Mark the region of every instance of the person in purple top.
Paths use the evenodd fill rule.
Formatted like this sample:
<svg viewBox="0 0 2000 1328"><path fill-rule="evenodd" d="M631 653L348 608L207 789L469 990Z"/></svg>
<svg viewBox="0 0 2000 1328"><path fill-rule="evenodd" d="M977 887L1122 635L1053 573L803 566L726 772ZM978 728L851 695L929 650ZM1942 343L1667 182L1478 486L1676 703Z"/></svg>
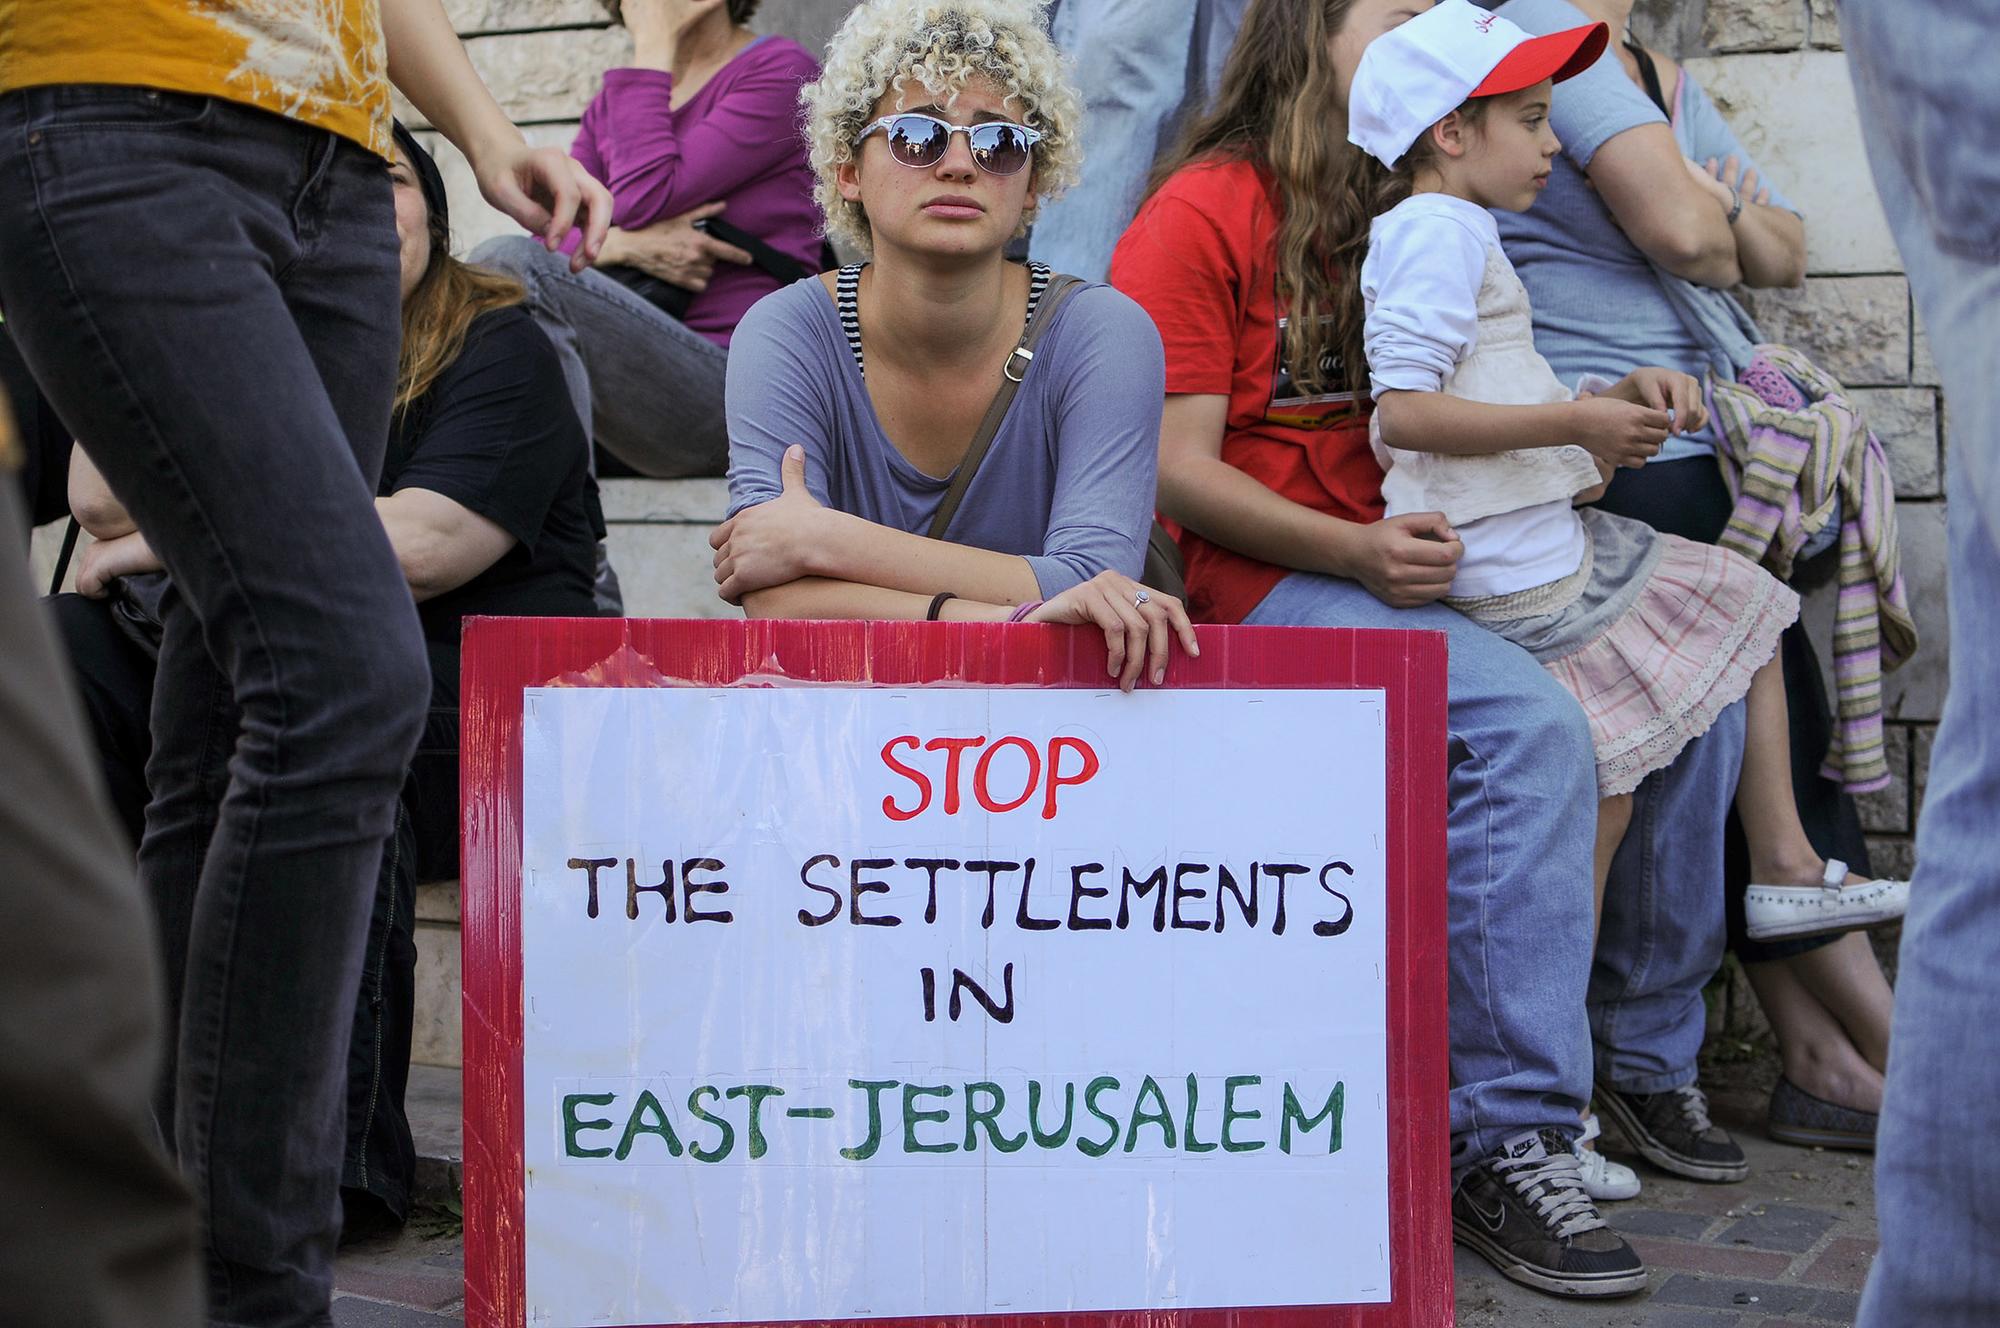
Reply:
<svg viewBox="0 0 2000 1328"><path fill-rule="evenodd" d="M632 65L607 71L570 151L574 158L603 179L614 194L613 229L594 268L572 274L563 254L550 255L529 237L504 237L481 246L472 260L518 277L528 289L528 308L558 349L572 400L600 447L630 472L665 478L722 474L727 457L722 394L729 345L738 321L754 302L802 273L820 270L822 247L806 152L797 127L797 91L819 73L812 53L784 37L755 35L746 26L759 0L624 0L621 17L635 41ZM712 218L768 248L761 256L698 229Z"/></svg>
<svg viewBox="0 0 2000 1328"><path fill-rule="evenodd" d="M873 260L769 295L743 318L728 372L731 516L711 536L719 592L754 617L1021 621L1094 625L1106 635L1108 672L1125 687L1162 680L1172 642L1199 653L1179 600L1139 585L1153 509L1164 374L1161 340L1148 315L1129 298L1099 283L1082 287L1051 313L1020 383L940 540L925 537L992 404L1051 274L1005 261L1004 250L1039 204L1075 178L1079 106L1033 0L869 0L855 7L829 45L826 74L804 91L813 164L828 228Z"/></svg>

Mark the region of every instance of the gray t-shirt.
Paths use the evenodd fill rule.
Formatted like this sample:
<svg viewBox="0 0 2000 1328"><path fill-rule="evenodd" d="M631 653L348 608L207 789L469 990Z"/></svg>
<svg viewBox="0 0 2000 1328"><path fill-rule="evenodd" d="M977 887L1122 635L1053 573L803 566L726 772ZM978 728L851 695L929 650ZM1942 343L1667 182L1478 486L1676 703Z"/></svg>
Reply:
<svg viewBox="0 0 2000 1328"><path fill-rule="evenodd" d="M1093 284L1076 291L1056 313L946 536L953 542L1026 557L1047 599L1109 568L1138 577L1152 521L1164 385L1161 338L1141 306L1106 285ZM807 488L819 502L884 526L924 534L952 478L927 475L909 462L884 435L843 331L834 302L818 279L806 279L765 297L743 317L732 341L727 373L731 513L779 496L782 452L793 443L806 447Z"/></svg>
<svg viewBox="0 0 2000 1328"><path fill-rule="evenodd" d="M1584 73L1555 86L1550 119L1562 146L1546 188L1529 212L1495 212L1504 250L1530 293L1536 347L1565 382L1574 383L1582 373L1595 373L1616 380L1637 366L1658 365L1700 376L1710 365L1709 349L1689 328L1663 293L1649 260L1627 237L1583 174L1599 147L1619 133L1639 125L1667 121L1643 90L1627 76L1615 51L1610 49ZM1752 160L1693 76L1685 76L1675 133L1683 155L1701 161L1735 156L1757 169L1760 184L1772 184L1771 205L1796 211ZM1584 25L1590 19L1566 0L1508 0L1496 12L1533 34ZM1697 434L1671 436L1655 461L1711 454L1715 441L1711 427ZM1663 69L1663 90L1672 106L1671 74Z"/></svg>

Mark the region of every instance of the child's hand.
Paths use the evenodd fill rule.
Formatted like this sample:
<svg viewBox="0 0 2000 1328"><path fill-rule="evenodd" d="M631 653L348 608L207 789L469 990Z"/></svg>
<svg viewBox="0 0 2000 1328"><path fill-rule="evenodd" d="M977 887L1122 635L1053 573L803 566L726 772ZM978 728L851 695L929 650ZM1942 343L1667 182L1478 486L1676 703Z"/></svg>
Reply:
<svg viewBox="0 0 2000 1328"><path fill-rule="evenodd" d="M1579 398L1570 405L1575 419L1570 441L1588 450L1594 457L1615 467L1640 467L1658 453L1670 430L1670 419L1667 412L1607 394L1599 396Z"/></svg>
<svg viewBox="0 0 2000 1328"><path fill-rule="evenodd" d="M1647 366L1633 370L1605 393L1642 405L1670 412L1673 416L1672 431L1684 434L1700 430L1707 421L1700 382L1690 375L1666 368Z"/></svg>
<svg viewBox="0 0 2000 1328"><path fill-rule="evenodd" d="M1464 546L1440 512L1403 514L1359 528L1359 539L1346 574L1360 582L1373 596L1392 607L1409 608L1429 603L1447 594Z"/></svg>

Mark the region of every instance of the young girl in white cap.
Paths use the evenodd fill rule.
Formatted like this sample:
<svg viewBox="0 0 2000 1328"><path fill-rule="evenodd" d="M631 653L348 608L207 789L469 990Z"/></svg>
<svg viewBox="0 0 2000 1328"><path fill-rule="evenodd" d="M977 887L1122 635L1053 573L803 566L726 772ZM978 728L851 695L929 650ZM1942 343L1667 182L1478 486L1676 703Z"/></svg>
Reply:
<svg viewBox="0 0 2000 1328"><path fill-rule="evenodd" d="M1589 68L1608 40L1601 22L1536 38L1463 0L1445 0L1370 43L1350 89L1349 138L1370 156L1363 189L1375 214L1361 271L1365 345L1376 405L1370 440L1384 468L1387 513L1440 511L1464 545L1446 603L1531 652L1584 706L1596 745L1600 794L1596 879L1599 909L1610 860L1629 823L1632 791L1739 699L1748 698L1746 750L1736 800L1751 852L1755 896L1779 917L1766 936L1813 931L1821 891L1862 892L1875 921L1901 916L1907 884L1849 878L1843 863L1821 861L1799 824L1789 765L1786 702L1775 654L1779 633L1798 616L1798 597L1747 559L1587 507L1617 466L1642 466L1675 428L1697 429L1705 416L1697 381L1674 370L1640 369L1583 397L1562 384L1534 348L1527 294L1503 253L1489 208L1522 211L1533 205L1560 147L1548 123L1551 84Z"/></svg>

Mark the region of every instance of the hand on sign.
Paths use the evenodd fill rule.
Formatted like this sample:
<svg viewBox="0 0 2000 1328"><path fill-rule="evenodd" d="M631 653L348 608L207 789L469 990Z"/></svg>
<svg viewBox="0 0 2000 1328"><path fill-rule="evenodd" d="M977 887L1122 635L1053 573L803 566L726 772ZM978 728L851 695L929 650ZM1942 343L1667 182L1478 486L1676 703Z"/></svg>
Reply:
<svg viewBox="0 0 2000 1328"><path fill-rule="evenodd" d="M1409 608L1429 603L1447 593L1464 546L1441 512L1403 514L1360 527L1356 552L1349 574L1378 599L1392 607Z"/></svg>
<svg viewBox="0 0 2000 1328"><path fill-rule="evenodd" d="M1132 691L1143 668L1156 686L1162 683L1174 636L1189 655L1199 656L1200 648L1182 603L1173 596L1147 589L1132 578L1108 569L1040 605L1024 621L1096 626L1104 630L1108 651L1107 672L1118 679L1121 690Z"/></svg>
<svg viewBox="0 0 2000 1328"><path fill-rule="evenodd" d="M786 450L781 463L781 496L742 510L717 527L708 540L714 552L714 576L723 600L738 605L745 594L787 583L809 574L808 556L819 543L818 530L831 513L811 495L806 483L804 447L794 444Z"/></svg>

